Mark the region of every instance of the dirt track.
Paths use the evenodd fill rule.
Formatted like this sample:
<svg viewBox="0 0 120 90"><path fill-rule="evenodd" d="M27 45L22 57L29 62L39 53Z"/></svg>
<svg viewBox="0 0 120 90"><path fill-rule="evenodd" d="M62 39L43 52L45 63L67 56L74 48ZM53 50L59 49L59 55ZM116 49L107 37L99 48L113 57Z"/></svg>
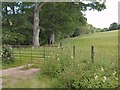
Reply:
<svg viewBox="0 0 120 90"><path fill-rule="evenodd" d="M0 81L0 90L2 87L2 79L3 81L2 77L11 77L9 79L11 83L18 81L16 80L20 78L23 79L27 79L34 75L37 75L35 74L39 73L39 69L37 68L31 68L27 70L25 70L21 69L25 67L23 66L19 66L21 67L17 67L8 69L0 70L0 78L1 76Z"/></svg>

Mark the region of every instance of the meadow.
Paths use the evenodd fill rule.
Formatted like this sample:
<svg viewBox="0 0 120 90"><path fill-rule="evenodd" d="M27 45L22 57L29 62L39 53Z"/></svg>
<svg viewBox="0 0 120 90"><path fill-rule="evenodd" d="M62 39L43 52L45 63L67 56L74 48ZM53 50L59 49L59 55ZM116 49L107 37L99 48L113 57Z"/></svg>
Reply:
<svg viewBox="0 0 120 90"><path fill-rule="evenodd" d="M40 68L40 74L34 77L30 80L18 80L18 82L14 84L6 83L5 82L4 87L10 87L14 88L19 86L25 88L37 87L40 88L48 88L61 87L78 88L103 88L107 87L108 88L116 88L118 84L118 75L117 77L118 71L118 29L114 31L105 32L90 34L82 35L78 37L73 38L69 38L59 41L63 44L63 48L60 47L59 43L54 44L59 47L48 47L40 46L42 47L36 49L32 47L32 53L31 52L31 48L22 48L21 50L21 54L20 53L18 48L13 49L16 54L15 61L13 64L6 64L2 65L2 69L14 67L27 64L32 63L34 68ZM91 62L91 46L94 46L95 51L94 56L94 63ZM76 53L75 58L76 56L76 60L74 60L73 51L73 45L75 45ZM35 58L35 56L39 57L40 58ZM23 82L25 83L23 85L22 81ZM32 54L32 58L30 55ZM21 56L21 58L20 59L20 54Z"/></svg>

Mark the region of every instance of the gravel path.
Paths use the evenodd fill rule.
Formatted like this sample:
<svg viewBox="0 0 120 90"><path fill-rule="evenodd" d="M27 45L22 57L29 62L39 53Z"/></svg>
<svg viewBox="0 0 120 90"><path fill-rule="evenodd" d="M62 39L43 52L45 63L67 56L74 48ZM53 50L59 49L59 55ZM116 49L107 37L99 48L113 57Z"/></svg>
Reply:
<svg viewBox="0 0 120 90"><path fill-rule="evenodd" d="M18 67L12 68L0 70L0 90L2 87L2 79L3 81L2 77L11 77L9 78L11 83L15 82L19 79L17 78L26 79L27 79L36 74L39 73L39 69L37 68L31 68L27 70L23 70L24 66L22 66ZM28 64L29 66L32 64Z"/></svg>

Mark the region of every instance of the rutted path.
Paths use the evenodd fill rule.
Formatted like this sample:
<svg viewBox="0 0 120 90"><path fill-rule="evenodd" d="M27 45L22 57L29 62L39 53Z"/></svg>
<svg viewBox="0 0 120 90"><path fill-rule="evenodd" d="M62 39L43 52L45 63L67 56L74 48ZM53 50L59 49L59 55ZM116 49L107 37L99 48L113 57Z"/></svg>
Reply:
<svg viewBox="0 0 120 90"><path fill-rule="evenodd" d="M27 70L24 70L24 66L22 66L18 67L12 68L0 70L0 90L2 88L3 80L4 79L9 79L10 84L11 83L15 83L19 78L22 79L28 79L34 75L37 75L35 74L39 73L39 69L37 68L31 68ZM31 66L31 64L28 64L28 66ZM8 77L9 78L4 78L4 77ZM2 78L3 78L3 79L2 80Z"/></svg>

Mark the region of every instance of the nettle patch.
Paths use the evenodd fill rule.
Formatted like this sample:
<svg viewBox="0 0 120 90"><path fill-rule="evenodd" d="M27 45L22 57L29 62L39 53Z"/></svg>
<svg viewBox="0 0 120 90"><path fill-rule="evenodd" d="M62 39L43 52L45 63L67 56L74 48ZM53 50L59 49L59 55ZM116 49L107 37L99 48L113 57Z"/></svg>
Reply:
<svg viewBox="0 0 120 90"><path fill-rule="evenodd" d="M10 45L3 45L2 48L2 53L1 51L2 59L2 63L7 64L13 63L14 61L14 56L12 48Z"/></svg>

